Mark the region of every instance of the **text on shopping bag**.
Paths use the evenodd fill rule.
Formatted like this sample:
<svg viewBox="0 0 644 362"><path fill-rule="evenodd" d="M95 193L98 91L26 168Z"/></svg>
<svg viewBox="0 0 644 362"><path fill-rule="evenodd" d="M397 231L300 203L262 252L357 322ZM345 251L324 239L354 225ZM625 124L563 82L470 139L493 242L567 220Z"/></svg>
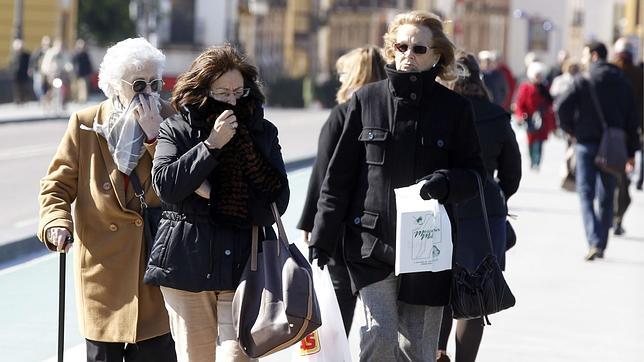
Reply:
<svg viewBox="0 0 644 362"><path fill-rule="evenodd" d="M403 188L395 189L397 212L396 237L396 256L395 271L396 275L403 273L424 272L430 271L435 272L451 269L453 247L452 242L450 221L445 208L435 200L422 200L419 195L422 183Z"/></svg>

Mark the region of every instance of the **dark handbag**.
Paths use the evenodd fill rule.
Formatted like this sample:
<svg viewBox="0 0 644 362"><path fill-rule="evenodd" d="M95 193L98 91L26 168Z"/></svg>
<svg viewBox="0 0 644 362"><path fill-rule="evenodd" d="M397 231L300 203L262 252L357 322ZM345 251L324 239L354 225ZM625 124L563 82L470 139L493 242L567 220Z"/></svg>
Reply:
<svg viewBox="0 0 644 362"><path fill-rule="evenodd" d="M506 220L506 251L509 250L516 245L516 240L517 238L514 229L510 223L509 220Z"/></svg>
<svg viewBox="0 0 644 362"><path fill-rule="evenodd" d="M271 207L278 229L278 240L263 240L262 251L258 251L258 229L255 225L252 229L252 240L251 253L232 301L233 323L241 349L251 358L263 357L291 346L321 326L321 315L313 284L311 266L294 244L289 244L276 205L272 202Z"/></svg>
<svg viewBox="0 0 644 362"><path fill-rule="evenodd" d="M542 115L545 110L540 107L536 110L529 116L527 117L526 121L527 129L527 133L535 133L539 131L542 127L543 125L543 119Z"/></svg>
<svg viewBox="0 0 644 362"><path fill-rule="evenodd" d="M146 261L151 254L151 250L155 240L161 218L162 210L160 207L150 207L145 201L145 194L139 179L135 172L132 172L129 176L136 196L138 197L141 204L141 213L143 220L144 226L145 252Z"/></svg>
<svg viewBox="0 0 644 362"><path fill-rule="evenodd" d="M453 271L454 275L453 280L451 304L454 319L472 319L484 317L486 324L491 325L487 316L514 306L516 301L505 280L497 260L493 252L492 240L486 208L481 179L477 173L473 172L476 176L478 187L489 250L488 254L478 266L473 274L456 262Z"/></svg>
<svg viewBox="0 0 644 362"><path fill-rule="evenodd" d="M593 82L588 79L591 98L599 118L602 124L603 130L597 154L594 160L595 165L602 171L613 174L620 177L625 171L625 167L628 160L628 153L626 145L626 132L621 128L608 126L606 121L600 104L598 100Z"/></svg>

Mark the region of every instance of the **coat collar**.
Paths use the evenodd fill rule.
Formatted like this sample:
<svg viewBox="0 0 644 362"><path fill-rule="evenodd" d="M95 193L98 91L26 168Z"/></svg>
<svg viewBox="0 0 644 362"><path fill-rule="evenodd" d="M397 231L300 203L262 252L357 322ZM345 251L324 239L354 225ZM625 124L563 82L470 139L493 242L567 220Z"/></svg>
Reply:
<svg viewBox="0 0 644 362"><path fill-rule="evenodd" d="M434 68L421 72L403 72L396 70L394 64L388 64L385 68L389 82L389 88L395 97L401 98L413 104L419 104L425 93L429 94L435 85L437 84L435 79L439 71L439 68Z"/></svg>

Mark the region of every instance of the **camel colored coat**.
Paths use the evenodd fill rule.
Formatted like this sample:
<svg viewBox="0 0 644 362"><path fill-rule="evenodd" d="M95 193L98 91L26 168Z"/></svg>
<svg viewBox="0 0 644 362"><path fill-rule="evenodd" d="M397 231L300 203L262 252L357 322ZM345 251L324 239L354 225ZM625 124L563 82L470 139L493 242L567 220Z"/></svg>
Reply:
<svg viewBox="0 0 644 362"><path fill-rule="evenodd" d="M160 289L142 283L146 264L143 231L143 220L140 214L140 202L134 194L133 187L129 184L126 191L124 176L116 167L108 148L106 140L95 132L81 129L81 124L91 128L95 118L101 123L107 120L112 110L111 101L107 100L96 106L90 107L72 115L65 133L51 162L46 176L42 179L39 198L40 208L40 221L38 236L50 250L56 250L53 245L45 241L45 231L52 227L63 227L74 232L74 265L75 287L78 316L81 332L85 338L96 341L133 343L169 333L168 317ZM151 206L159 206L160 202L151 186L151 166L156 143L146 145L147 151L139 161L135 170L144 188L146 203ZM167 117L171 111L165 106L161 117ZM75 201L74 214L72 218L71 205Z"/></svg>

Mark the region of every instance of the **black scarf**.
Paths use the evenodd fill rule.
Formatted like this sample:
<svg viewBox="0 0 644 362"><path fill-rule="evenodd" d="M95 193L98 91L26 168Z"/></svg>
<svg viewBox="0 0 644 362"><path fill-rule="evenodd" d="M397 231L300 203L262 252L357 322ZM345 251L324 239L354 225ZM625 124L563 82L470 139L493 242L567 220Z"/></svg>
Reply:
<svg viewBox="0 0 644 362"><path fill-rule="evenodd" d="M249 225L249 200L258 195L273 202L282 188L286 185L286 179L280 172L275 169L257 149L253 142L252 131L262 130L263 113L261 107L251 100L241 98L235 106L209 98L201 108L195 105L187 106L193 128L199 130L201 140L207 138L218 116L226 110L232 110L238 121L238 126L236 134L221 150L218 156L218 164L208 178L211 185L210 204L210 216L217 221L235 225Z"/></svg>

